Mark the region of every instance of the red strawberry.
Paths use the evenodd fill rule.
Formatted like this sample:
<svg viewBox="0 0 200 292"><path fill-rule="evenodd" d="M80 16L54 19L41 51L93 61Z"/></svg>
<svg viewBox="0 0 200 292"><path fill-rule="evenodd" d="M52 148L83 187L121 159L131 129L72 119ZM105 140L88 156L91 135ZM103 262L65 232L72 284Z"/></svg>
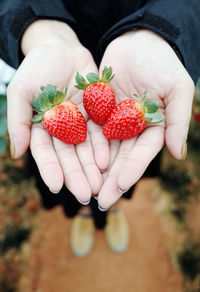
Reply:
<svg viewBox="0 0 200 292"><path fill-rule="evenodd" d="M132 100L125 100L118 104L113 110L111 114L103 128L103 133L107 138L112 139L127 139L132 138L142 132L145 126L147 120L153 123L158 123L162 121L164 117L158 110L158 105L155 101L147 102L145 99L146 95L146 91L145 91L141 100L142 101Z"/></svg>
<svg viewBox="0 0 200 292"><path fill-rule="evenodd" d="M75 85L76 88L84 90L83 99L83 104L87 113L91 119L99 125L103 125L106 121L112 110L116 104L114 90L107 84L112 80L114 76L112 73L112 68L104 67L101 80L96 74L92 73L87 74L87 79L89 83L77 72L76 79L77 85Z"/></svg>
<svg viewBox="0 0 200 292"><path fill-rule="evenodd" d="M87 136L87 124L85 119L82 114L79 110L75 103L69 100L64 100L66 96L67 88L63 94L56 86L48 85L45 87L41 87L41 93L38 99L33 99L33 105L34 109L38 114L30 121L33 123L39 123L43 121L45 127L48 132L53 136L64 142L69 144L73 144L80 143L85 141Z"/></svg>

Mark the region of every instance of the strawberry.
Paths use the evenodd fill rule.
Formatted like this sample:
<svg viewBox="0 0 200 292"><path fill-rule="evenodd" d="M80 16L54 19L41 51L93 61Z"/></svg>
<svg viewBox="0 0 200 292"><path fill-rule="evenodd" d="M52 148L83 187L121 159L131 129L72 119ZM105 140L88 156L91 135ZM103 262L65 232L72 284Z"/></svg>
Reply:
<svg viewBox="0 0 200 292"><path fill-rule="evenodd" d="M89 83L86 81L84 77L77 73L76 78L77 85L76 83L75 87L79 89L84 90L83 99L83 104L86 111L91 119L96 123L102 126L106 121L112 110L116 104L114 91L108 83L114 78L111 67L104 67L101 80L95 73L90 73L86 75L87 79Z"/></svg>
<svg viewBox="0 0 200 292"><path fill-rule="evenodd" d="M33 99L33 105L34 109L38 114L30 121L33 123L39 123L42 121L47 131L53 136L64 142L69 144L73 144L80 143L85 141L87 136L87 124L85 119L82 114L79 110L75 103L69 100L64 100L66 96L67 92L67 87L63 93L56 86L48 85L45 87L41 86L41 92L38 99Z"/></svg>
<svg viewBox="0 0 200 292"><path fill-rule="evenodd" d="M164 117L158 110L158 104L154 101L149 102L145 100L146 96L146 91L145 91L141 100L136 94L134 94L139 100L125 100L118 104L113 110L111 114L103 128L103 133L107 138L112 139L127 139L132 138L142 132L146 124L146 121L150 121L153 123L158 123L162 121Z"/></svg>

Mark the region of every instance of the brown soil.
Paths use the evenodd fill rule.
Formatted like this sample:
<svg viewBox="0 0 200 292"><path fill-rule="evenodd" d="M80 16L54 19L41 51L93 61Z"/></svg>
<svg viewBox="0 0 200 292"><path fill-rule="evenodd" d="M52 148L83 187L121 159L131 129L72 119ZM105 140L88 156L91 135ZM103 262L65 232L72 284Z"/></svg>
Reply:
<svg viewBox="0 0 200 292"><path fill-rule="evenodd" d="M175 270L171 260L169 245L169 234L165 231L173 229L169 220L168 227L166 227L166 220L161 219L160 211L162 203L162 199L161 190L156 180L152 179L144 179L138 185L133 199L129 201L123 200L121 203L121 208L125 213L129 223L131 235L129 247L123 254L116 254L111 251L106 244L103 231L96 231L95 244L89 256L80 259L74 256L70 249L69 242L69 232L71 224L71 220L65 218L60 206L50 211L42 211L38 217L38 225L30 240L31 248L27 248L27 266L26 271L20 281L20 292L88 292L92 291L99 292L109 292L113 291L118 292L124 291L129 292L182 292L182 276Z"/></svg>

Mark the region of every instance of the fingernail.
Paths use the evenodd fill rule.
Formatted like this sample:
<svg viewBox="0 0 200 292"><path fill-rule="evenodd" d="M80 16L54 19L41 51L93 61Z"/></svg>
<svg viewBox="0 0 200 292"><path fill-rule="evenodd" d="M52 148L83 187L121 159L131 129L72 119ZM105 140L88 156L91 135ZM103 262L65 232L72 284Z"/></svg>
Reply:
<svg viewBox="0 0 200 292"><path fill-rule="evenodd" d="M12 159L14 159L15 155L15 147L13 142L11 139L10 144L10 154Z"/></svg>
<svg viewBox="0 0 200 292"><path fill-rule="evenodd" d="M123 191L120 187L119 190L119 192L122 193L124 193L128 191L130 189L124 190Z"/></svg>
<svg viewBox="0 0 200 292"><path fill-rule="evenodd" d="M60 193L58 192L60 191L56 191L49 189L51 193L56 194Z"/></svg>
<svg viewBox="0 0 200 292"><path fill-rule="evenodd" d="M187 142L184 142L184 143L181 150L182 161L184 161L186 157L187 153Z"/></svg>
<svg viewBox="0 0 200 292"><path fill-rule="evenodd" d="M90 200L84 202L79 200L78 199L79 203L81 203L83 205L88 205L90 202Z"/></svg>
<svg viewBox="0 0 200 292"><path fill-rule="evenodd" d="M105 212L103 211L107 211L107 209L106 208L102 208L99 204L98 206L99 210Z"/></svg>

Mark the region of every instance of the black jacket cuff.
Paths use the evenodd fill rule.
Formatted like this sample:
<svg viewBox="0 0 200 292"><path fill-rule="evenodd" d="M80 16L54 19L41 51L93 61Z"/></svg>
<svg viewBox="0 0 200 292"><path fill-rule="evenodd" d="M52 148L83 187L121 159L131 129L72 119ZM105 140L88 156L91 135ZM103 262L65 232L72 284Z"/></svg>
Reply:
<svg viewBox="0 0 200 292"><path fill-rule="evenodd" d="M191 11L188 11L184 5L187 2L183 0L176 0L180 4L179 6L177 2L173 9L173 3L167 11L161 8L164 0L159 1L149 1L154 3L154 5L148 5L124 18L112 27L104 34L99 43L97 51L98 61L100 61L108 44L113 40L122 34L135 28L147 28L157 33L164 38L168 42L175 52L180 60L186 68L195 83L200 75L200 70L197 64L197 52L200 52L200 38L194 40L194 36L191 30L198 32L200 25L200 10L196 9L195 4L191 5ZM182 10L189 12L186 14L182 13ZM175 0L169 0L165 2L172 2ZM169 7L172 3L168 3ZM182 9L180 5L182 5L183 5ZM193 53L196 52L196 55ZM171 13L172 9L173 13Z"/></svg>

